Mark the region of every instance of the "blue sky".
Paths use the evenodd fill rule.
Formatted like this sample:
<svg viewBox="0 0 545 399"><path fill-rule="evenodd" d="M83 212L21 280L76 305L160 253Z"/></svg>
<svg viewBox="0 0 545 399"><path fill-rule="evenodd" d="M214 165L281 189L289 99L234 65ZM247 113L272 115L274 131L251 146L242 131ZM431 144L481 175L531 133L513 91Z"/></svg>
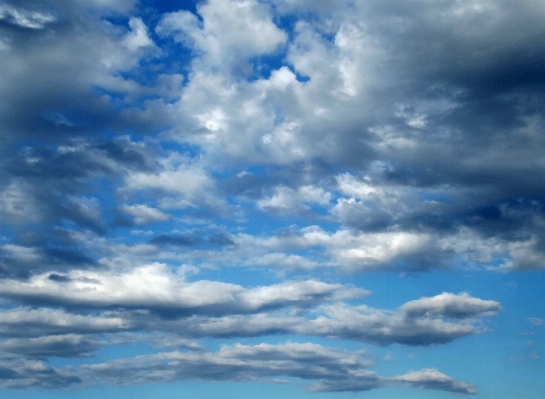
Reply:
<svg viewBox="0 0 545 399"><path fill-rule="evenodd" d="M368 398L541 398L544 388L545 188L545 5L536 1L445 1L211 0L207 1L99 0L1 0L0 7L0 393L3 398L185 398L328 398L357 395Z"/></svg>

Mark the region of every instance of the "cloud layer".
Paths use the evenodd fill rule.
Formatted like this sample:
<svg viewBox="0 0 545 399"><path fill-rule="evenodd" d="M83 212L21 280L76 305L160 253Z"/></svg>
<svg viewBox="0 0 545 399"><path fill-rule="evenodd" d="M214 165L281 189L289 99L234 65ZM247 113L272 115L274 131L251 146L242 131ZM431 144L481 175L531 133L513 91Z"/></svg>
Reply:
<svg viewBox="0 0 545 399"><path fill-rule="evenodd" d="M176 6L156 1L0 0L0 361L0 388L11 389L38 387L53 389L111 384L121 385L181 381L310 381L307 390L324 392L363 391L386 387L431 389L473 395L478 389L438 370L444 368L418 360L410 371L376 374L371 358L384 348L436 348L470 336L493 337L496 330L510 324L518 311L495 279L509 275L529 299L538 293L524 272L540 277L545 269L545 155L545 6L536 1L410 1L206 0ZM95 357L116 347L133 344L146 355L108 360ZM522 319L536 329L544 323L541 309L530 299ZM52 358L79 359L77 365L54 368ZM405 279L427 274L431 287L424 288ZM486 284L469 283L466 274L479 275ZM452 274L452 285L434 276ZM353 348L367 348L365 357ZM332 340L338 348L321 345Z"/></svg>

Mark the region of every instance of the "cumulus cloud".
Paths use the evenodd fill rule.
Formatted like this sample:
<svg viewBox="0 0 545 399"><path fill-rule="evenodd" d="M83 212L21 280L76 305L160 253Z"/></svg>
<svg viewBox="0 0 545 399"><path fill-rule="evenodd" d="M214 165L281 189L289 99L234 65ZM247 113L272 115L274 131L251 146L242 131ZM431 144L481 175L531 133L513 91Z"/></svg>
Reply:
<svg viewBox="0 0 545 399"><path fill-rule="evenodd" d="M197 16L187 11L180 11L168 14L164 16L157 28L159 34L172 36L177 40L204 53L205 59L216 67L224 63L228 64L242 62L248 57L269 53L273 51L286 40L286 34L275 25L268 5L252 0L245 0L225 2L214 0L202 4L197 7L197 11L202 19L202 23Z"/></svg>
<svg viewBox="0 0 545 399"><path fill-rule="evenodd" d="M321 187L305 186L299 187L297 191L290 188L282 186L275 187L273 196L263 198L257 201L257 206L263 210L281 213L287 213L308 210L311 203L312 204L324 206L329 204L331 197L331 193L324 191Z"/></svg>
<svg viewBox="0 0 545 399"><path fill-rule="evenodd" d="M373 289L391 285L392 301L405 281L397 276L447 270L452 273L482 271L482 281L499 272L538 272L545 268L544 208L545 8L539 2L429 1L348 2L297 0L205 0L178 9L151 1L2 0L0 7L0 350L2 359L1 388L45 387L55 389L99 383L125 384L184 380L273 381L294 378L313 380L313 391L361 391L388 386L423 388L473 395L477 388L436 371L440 364L420 365L403 375L383 377L368 369L371 363L358 354L309 344L226 346L212 353L194 340L208 336L213 344L246 336L266 341L276 334L358 341L373 345L436 346L488 331L485 320L501 311L516 312L513 302L490 300L444 291L455 285L432 287L437 296L415 284L413 296L387 306L364 304L368 289L340 283L342 273L385 273L367 280ZM162 353L60 370L45 363L50 357L88 357L104 346L131 342L194 351ZM456 288L467 291L466 281L456 273ZM544 323L540 316L527 319L536 328Z"/></svg>

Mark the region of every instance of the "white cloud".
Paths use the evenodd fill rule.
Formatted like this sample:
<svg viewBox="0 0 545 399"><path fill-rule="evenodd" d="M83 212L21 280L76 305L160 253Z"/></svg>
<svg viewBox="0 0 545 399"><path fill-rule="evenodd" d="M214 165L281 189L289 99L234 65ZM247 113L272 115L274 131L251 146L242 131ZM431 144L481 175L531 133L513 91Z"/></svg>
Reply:
<svg viewBox="0 0 545 399"><path fill-rule="evenodd" d="M307 185L299 187L297 190L283 186L276 186L274 189L274 194L270 197L263 198L257 201L257 206L261 209L276 212L294 212L309 209L309 204L314 204L323 206L327 206L330 202L332 194L319 187Z"/></svg>
<svg viewBox="0 0 545 399"><path fill-rule="evenodd" d="M545 319L541 318L532 317L528 319L532 325L533 326L540 326L545 325Z"/></svg>
<svg viewBox="0 0 545 399"><path fill-rule="evenodd" d="M425 389L441 390L467 394L473 394L477 393L474 385L456 381L452 378L434 369L423 369L419 371L411 371L404 375L392 378L397 381L409 383L410 385Z"/></svg>
<svg viewBox="0 0 545 399"><path fill-rule="evenodd" d="M42 29L48 24L57 20L52 14L26 10L22 9L18 9L7 4L0 4L0 20L4 20L10 23L12 23L24 28L35 29Z"/></svg>
<svg viewBox="0 0 545 399"><path fill-rule="evenodd" d="M191 207L196 207L204 202L208 201L213 203L218 202L213 195L214 189L214 182L211 178L207 176L205 171L197 167L181 165L170 170L165 170L158 173L134 172L130 173L126 178L126 189L135 191L140 190L160 190L172 195L169 197L163 197L159 202L160 206L167 209Z"/></svg>
<svg viewBox="0 0 545 399"><path fill-rule="evenodd" d="M120 207L121 211L134 217L134 224L141 225L170 220L172 216L164 213L157 209L148 206L144 204L140 204L136 205L124 205Z"/></svg>
<svg viewBox="0 0 545 399"><path fill-rule="evenodd" d="M384 191L380 188L369 183L371 182L360 181L356 179L349 173L344 173L346 174L339 175L336 179L339 187L339 191L343 194L355 197L359 199L363 199L367 200L376 196L380 196Z"/></svg>
<svg viewBox="0 0 545 399"><path fill-rule="evenodd" d="M432 297L411 301L403 305L401 309L410 314L419 314L427 316L442 316L460 318L472 317L486 315L492 315L501 309L499 302L493 301L484 301L478 298L471 297L468 293L463 293L456 295L449 293L442 293L442 294Z"/></svg>
<svg viewBox="0 0 545 399"><path fill-rule="evenodd" d="M323 246L334 264L353 270L362 270L383 267L398 267L387 263L406 256L415 256L421 253L426 253L432 245L432 239L430 235L422 233L396 232L380 233L360 233L349 230L339 230L330 234L318 226L308 226L291 235L269 237L271 238L260 239L241 234L237 236L235 241L240 245L262 247L276 250L280 249L284 250L310 248L316 246Z"/></svg>
<svg viewBox="0 0 545 399"><path fill-rule="evenodd" d="M164 311L205 313L254 312L270 307L307 306L328 299L361 297L367 294L365 290L346 287L340 284L329 284L312 280L297 282L286 282L274 285L246 289L241 286L222 282L202 280L190 283L184 281L185 273L174 274L165 264L155 263L123 271L95 271L71 270L62 280L53 278L47 273L33 276L28 281L8 280L0 281L0 294L23 300L34 300L51 301L72 306L101 307L118 306L132 308L156 309Z"/></svg>
<svg viewBox="0 0 545 399"><path fill-rule="evenodd" d="M231 64L245 61L245 58L272 52L287 39L287 35L273 23L269 7L265 4L252 0L212 0L198 6L197 10L203 21L199 21L195 15L187 11L183 11L167 14L161 21L157 29L160 34L167 35L172 35L175 39L204 53L204 61L214 66L218 66L224 63Z"/></svg>
<svg viewBox="0 0 545 399"><path fill-rule="evenodd" d="M129 25L131 30L123 39L122 43L131 51L136 51L142 48L154 46L153 42L149 37L147 28L143 21L139 18L132 17L129 21Z"/></svg>

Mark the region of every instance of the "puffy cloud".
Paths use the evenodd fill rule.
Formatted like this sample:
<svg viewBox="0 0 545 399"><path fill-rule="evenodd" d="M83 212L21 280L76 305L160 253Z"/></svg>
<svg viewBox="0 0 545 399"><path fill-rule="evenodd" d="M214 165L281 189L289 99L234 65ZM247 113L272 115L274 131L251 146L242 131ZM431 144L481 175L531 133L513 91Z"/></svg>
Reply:
<svg viewBox="0 0 545 399"><path fill-rule="evenodd" d="M262 239L241 234L235 237L235 241L239 246L289 251L295 249L304 249L318 246L324 248L326 253L331 259L330 264L336 265L350 271L359 271L381 269L397 269L416 270L430 267L435 258L428 256L441 249L435 247L431 234L412 232L388 232L366 233L343 229L330 233L315 225L284 234Z"/></svg>
<svg viewBox="0 0 545 399"><path fill-rule="evenodd" d="M134 18L134 17L129 20L129 25L132 31L126 35L122 43L131 51L136 51L142 48L146 47L153 46L153 42L148 35L148 31L146 26L140 18Z"/></svg>
<svg viewBox="0 0 545 399"><path fill-rule="evenodd" d="M211 66L218 66L224 63L231 64L244 62L246 58L254 56L273 52L287 38L286 34L275 25L268 5L252 0L245 0L227 1L213 0L197 6L197 12L201 16L202 21L189 11L182 11L166 14L156 29L160 34L172 36L177 40L198 51L204 53L205 62L210 62Z"/></svg>
<svg viewBox="0 0 545 399"><path fill-rule="evenodd" d="M258 200L256 204L260 209L280 213L299 212L310 209L310 204L325 206L329 204L331 197L331 193L324 191L321 187L307 186L300 187L296 190L283 186L278 186L274 188L274 193L271 197Z"/></svg>
<svg viewBox="0 0 545 399"><path fill-rule="evenodd" d="M463 293L456 295L449 293L443 293L433 297L424 298L417 300L409 301L400 308L411 315L441 316L445 317L458 318L478 317L478 316L495 314L501 307L499 303L495 301L485 301L478 298L472 298L468 293Z"/></svg>
<svg viewBox="0 0 545 399"><path fill-rule="evenodd" d="M282 334L352 340L379 345L436 345L486 331L484 320L502 309L500 302L447 292L410 301L390 310L355 303L369 291L335 283L335 272L426 272L432 269L478 267L489 273L539 270L545 267L544 167L545 83L544 7L538 2L430 1L348 2L297 0L214 0L198 2L194 9L163 13L150 2L125 1L4 0L0 6L0 305L0 349L7 361L0 372L0 387L64 387L79 382L175 381L179 379L256 380L289 377L313 379L317 391L358 391L387 386L407 386L470 394L476 389L430 368L394 377L380 377L354 354L306 345L225 347L216 353L170 353L83 367L74 376L73 369L55 370L40 360L52 356L85 357L104 343L115 345L145 336L140 342L171 341L175 347L199 348L192 338L253 337ZM289 280L253 286L234 284L258 273L266 281L270 269ZM199 267L210 280L187 281L186 276ZM147 234L130 234L127 228L157 223ZM15 361L16 355L41 361ZM386 279L405 284L392 273ZM528 319L536 327L542 319Z"/></svg>

